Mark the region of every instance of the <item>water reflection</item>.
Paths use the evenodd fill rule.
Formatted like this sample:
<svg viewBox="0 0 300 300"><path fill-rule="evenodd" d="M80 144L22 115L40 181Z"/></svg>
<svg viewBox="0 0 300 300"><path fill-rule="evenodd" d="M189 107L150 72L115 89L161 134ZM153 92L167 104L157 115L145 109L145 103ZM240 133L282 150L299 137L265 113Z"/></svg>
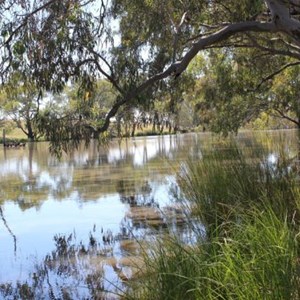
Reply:
<svg viewBox="0 0 300 300"><path fill-rule="evenodd" d="M43 201L51 195L57 198L64 198L69 194L76 191L87 201L99 194L114 193L116 188L119 184L120 177L127 185L129 180L137 182L145 175L152 175L150 172L163 175L170 168L167 164L166 158L175 160L179 152L181 141L184 137L167 136L165 137L144 139L138 139L131 141L126 140L119 142L114 142L108 147L98 148L96 143L92 144L89 149L82 149L74 152L60 161L55 158L50 156L47 152L47 144L30 144L27 149L17 149L6 151L4 156L0 155L0 172L2 200L12 200L16 201L23 200L34 203L37 205L39 201ZM144 166L151 162L147 169Z"/></svg>
<svg viewBox="0 0 300 300"><path fill-rule="evenodd" d="M112 142L106 146L100 147L95 143L90 145L88 149L82 148L63 157L60 161L48 154L48 143L29 144L27 148L0 151L0 204L1 209L0 240L0 293L2 283L12 282L12 286L2 286L3 289L11 289L20 283L29 283L18 287L25 292L34 293L34 297L49 298L51 294L58 298L69 293L71 299L94 296L97 290L112 289L109 280L120 286L138 270L133 267L133 260L138 261L140 252L137 240L146 241L172 227L183 239L185 234L185 217L172 201L170 190L176 186L175 174L182 162L189 156L199 160L205 153L222 150L222 142L208 134L186 135L139 138ZM279 137L274 133L265 133L261 135L241 134L238 141L247 149L264 148L270 154L270 163L280 152L272 143ZM295 133L284 134L287 138L286 149L291 157L298 153ZM255 153L249 153L249 157L255 158ZM76 286L76 290L71 289Z"/></svg>
<svg viewBox="0 0 300 300"><path fill-rule="evenodd" d="M3 224L7 230L10 235L11 235L13 239L14 248L14 252L16 255L17 247L17 242L15 234L13 233L8 224L5 217L4 216L3 211L1 205L0 207L0 216L3 222Z"/></svg>
<svg viewBox="0 0 300 300"><path fill-rule="evenodd" d="M145 219L151 219L153 225L162 226L163 218L159 209L169 203L168 189L169 185L168 174L174 173L173 168L185 153L187 145L182 141L189 140L184 136L169 136L171 137L145 138L132 140L114 141L109 146L99 147L95 142L87 149L82 148L66 156L60 161L48 154L47 143L30 144L24 149L13 149L0 152L0 183L2 215L5 219L0 228L0 260L1 264L0 283L11 281L16 287L17 282L30 282L33 286L32 276L37 265L41 263L54 246L53 237L58 234L63 235L76 234L78 243L87 243L90 237L91 227L100 230L102 237L96 237L104 243L115 241L111 246L110 254L119 264L132 246L128 241L134 237L142 236L147 233ZM103 271L111 281L120 275L118 269L125 273L130 273L124 264L124 269L119 267L105 266ZM50 276L49 269L46 277L59 276L60 270ZM137 213L138 209L144 210L142 219Z"/></svg>

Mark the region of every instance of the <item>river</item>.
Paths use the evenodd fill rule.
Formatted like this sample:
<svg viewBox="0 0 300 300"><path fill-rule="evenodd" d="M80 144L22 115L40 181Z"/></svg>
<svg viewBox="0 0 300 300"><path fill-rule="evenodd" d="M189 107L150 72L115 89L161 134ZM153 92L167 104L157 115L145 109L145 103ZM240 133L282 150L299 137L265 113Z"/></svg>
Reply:
<svg viewBox="0 0 300 300"><path fill-rule="evenodd" d="M62 286L72 289L68 293L79 299L91 296L96 283L86 280L98 272L101 276L101 285L96 287L105 290L117 290L123 287L123 282L133 276L133 269L131 264L124 260L128 257L138 257L139 241L151 241L152 237L165 231L171 224L184 228L184 216L177 213L174 191L176 191L176 174L184 161L189 157L201 159L201 149L213 147L219 143L218 138L208 133L149 137L143 137L112 141L108 144L100 146L95 142L90 144L88 148L83 147L65 155L59 160L48 153L49 144L45 142L27 144L25 148L13 149L0 148L0 292L8 298L15 293L14 288L26 283L26 288L35 286L35 295L45 299L51 298L51 293L58 298L63 295ZM246 147L255 145L270 148L270 159L276 158L275 141L285 139L285 144L292 156L297 155L297 137L295 131L276 132L268 131L257 134L248 132L240 134L237 139Z"/></svg>

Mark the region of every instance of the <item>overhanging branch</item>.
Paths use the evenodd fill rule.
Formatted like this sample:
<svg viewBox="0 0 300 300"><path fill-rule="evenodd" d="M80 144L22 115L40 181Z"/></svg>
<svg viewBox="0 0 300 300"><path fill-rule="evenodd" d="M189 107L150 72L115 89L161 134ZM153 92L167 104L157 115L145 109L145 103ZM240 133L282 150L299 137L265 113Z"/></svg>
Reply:
<svg viewBox="0 0 300 300"><path fill-rule="evenodd" d="M177 77L185 70L191 61L198 53L200 51L211 45L221 42L238 33L251 31L260 32L276 32L276 26L272 23L264 23L253 21L246 22L236 23L226 26L220 30L209 36L201 38L196 42L195 42L191 48L184 56L181 61L176 62L170 65L166 70L151 77L134 90L125 95L124 97L115 103L107 115L103 126L98 129L99 133L107 130L109 126L111 117L115 116L121 106L128 102L142 92L152 85L156 82L164 79L171 76Z"/></svg>

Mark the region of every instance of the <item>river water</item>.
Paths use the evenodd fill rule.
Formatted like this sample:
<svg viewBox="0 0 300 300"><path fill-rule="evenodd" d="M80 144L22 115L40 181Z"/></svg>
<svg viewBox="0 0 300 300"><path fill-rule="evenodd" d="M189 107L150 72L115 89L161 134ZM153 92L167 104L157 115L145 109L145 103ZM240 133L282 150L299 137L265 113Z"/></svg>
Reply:
<svg viewBox="0 0 300 300"><path fill-rule="evenodd" d="M92 142L88 148L83 147L58 159L50 155L48 151L49 144L45 142L28 144L25 148L15 149L0 148L0 284L8 300L13 293L12 287L24 282L31 286L40 284L40 294L45 300L52 293L58 293L62 286L76 287L77 291L69 292L74 297L87 297L91 295L91 283L85 279L96 272L97 266L101 267L101 288L111 290L121 287L121 282L132 276L132 269L123 260L130 255L138 256L135 240L146 240L150 237L164 231L171 216L175 224L184 225L184 216L170 215L175 202L172 191L176 190L176 173L181 164L189 157L201 158L201 149L217 146L219 142L217 138L208 133L150 137L144 137L111 141L108 145L100 146ZM291 156L297 155L297 136L295 131L280 132L244 133L239 135L238 140L246 147L254 145L270 149L270 159L276 158L275 142L284 139ZM65 262L56 263L60 254L67 254L63 250L70 251L75 255L64 256ZM43 278L39 284L37 278Z"/></svg>

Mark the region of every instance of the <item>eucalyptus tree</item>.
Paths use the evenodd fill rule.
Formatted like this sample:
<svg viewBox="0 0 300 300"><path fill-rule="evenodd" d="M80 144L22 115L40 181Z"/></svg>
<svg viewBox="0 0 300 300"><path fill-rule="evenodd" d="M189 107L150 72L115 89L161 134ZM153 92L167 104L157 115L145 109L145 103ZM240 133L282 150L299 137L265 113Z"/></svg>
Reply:
<svg viewBox="0 0 300 300"><path fill-rule="evenodd" d="M96 136L97 134L97 129L102 123L110 109L116 100L117 94L111 83L105 79L99 79L93 83L93 88L88 90L83 89L80 82L67 88L65 92L67 100L67 107L66 109L67 113L73 112L75 120L81 119L82 120L87 121L91 129Z"/></svg>
<svg viewBox="0 0 300 300"><path fill-rule="evenodd" d="M37 89L35 85L27 81L27 79L22 77L20 73L14 72L10 77L9 81L3 85L0 91L0 102L3 114L7 118L11 119L15 124L26 135L29 140L33 141L39 138L39 134L35 125L35 120L37 119L40 109L40 103L42 99L42 94L41 90Z"/></svg>
<svg viewBox="0 0 300 300"><path fill-rule="evenodd" d="M163 88L164 84L177 79L187 68L198 53L218 48L226 49L229 59L238 48L255 49L269 62L274 56L291 58L286 68L299 64L300 52L299 47L300 39L299 0L243 0L239 1L199 0L183 0L179 1L167 0L141 0L137 1L121 0L102 1L90 0L4 0L0 2L1 52L2 59L0 68L2 79L5 81L9 73L17 69L23 72L39 87L56 92L62 91L64 85L71 80L81 80L83 89L88 91L92 89L94 80L103 77L110 81L118 95L102 122L97 125L97 132L101 133L107 130L111 118L116 115L122 106L148 105L155 97L156 93ZM80 138L81 134L74 125L74 120L61 120L52 114L52 121L44 123L44 130L54 132L48 136L55 138L66 134L57 134L66 131L73 138ZM76 120L76 125L85 127L84 132L90 128L89 120ZM270 71L269 77L275 76L285 67L275 65ZM64 126L53 126L56 123ZM76 129L77 134L71 134Z"/></svg>
<svg viewBox="0 0 300 300"><path fill-rule="evenodd" d="M195 112L200 115L198 122L205 128L226 134L232 131L237 131L239 127L256 118L263 111L268 111L270 108L270 102L266 92L270 89L270 82L261 83L262 76L275 66L274 59L273 61L262 59L261 62L258 55L255 62L248 59L254 57L255 53L251 50L237 50L233 51L225 49L209 51L206 57L202 57L202 74L196 80L195 88L186 95L193 104ZM193 69L193 64L190 65Z"/></svg>
<svg viewBox="0 0 300 300"><path fill-rule="evenodd" d="M227 134L230 131L237 131L239 127L246 125L249 121L253 121L263 113L277 119L279 118L291 122L290 125L299 127L300 123L299 80L299 66L297 62L293 63L291 59L286 57L275 57L271 60L266 60L257 49L239 49L234 52L229 54L223 49L209 53L205 58L199 57L202 61L202 75L196 79L195 90L187 92L187 97L194 107L194 110L200 114L200 123L210 129ZM190 68L194 69L194 62ZM252 60L253 56L256 60ZM273 72L274 69L278 71Z"/></svg>
<svg viewBox="0 0 300 300"><path fill-rule="evenodd" d="M268 99L270 104L271 112L274 116L287 120L291 122L299 128L300 128L300 66L295 67L286 69L276 76L276 78L272 81L272 85L269 91L268 95Z"/></svg>

